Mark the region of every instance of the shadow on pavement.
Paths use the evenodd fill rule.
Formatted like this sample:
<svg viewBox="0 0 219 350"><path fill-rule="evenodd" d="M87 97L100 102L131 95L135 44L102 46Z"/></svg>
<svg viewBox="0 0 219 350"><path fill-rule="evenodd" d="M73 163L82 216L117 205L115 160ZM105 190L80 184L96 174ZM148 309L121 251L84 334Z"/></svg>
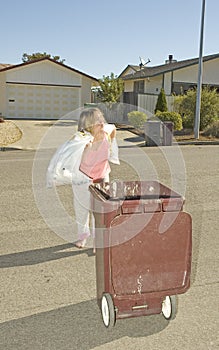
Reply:
<svg viewBox="0 0 219 350"><path fill-rule="evenodd" d="M26 251L15 253L0 256L0 268L6 268L18 266L22 266L33 265L45 262L56 260L67 257L74 256L86 253L89 256L93 256L92 249L80 249L75 248L73 243L67 243L65 244L59 245L51 247L45 248ZM77 250L73 250L65 251L64 250L73 248Z"/></svg>
<svg viewBox="0 0 219 350"><path fill-rule="evenodd" d="M145 143L145 139L143 137L139 136L132 136L134 137L125 138L124 141L131 142L143 142L144 141Z"/></svg>
<svg viewBox="0 0 219 350"><path fill-rule="evenodd" d="M106 329L102 322L100 311L95 300L91 300L50 311L37 314L19 319L6 322L0 325L1 337L0 344L1 349L8 350L37 350L41 349L54 350L88 350L106 344L124 337L134 338L141 337L145 337L162 331L169 324L162 315L156 315L139 317L120 320L117 321L115 327L111 330Z"/></svg>

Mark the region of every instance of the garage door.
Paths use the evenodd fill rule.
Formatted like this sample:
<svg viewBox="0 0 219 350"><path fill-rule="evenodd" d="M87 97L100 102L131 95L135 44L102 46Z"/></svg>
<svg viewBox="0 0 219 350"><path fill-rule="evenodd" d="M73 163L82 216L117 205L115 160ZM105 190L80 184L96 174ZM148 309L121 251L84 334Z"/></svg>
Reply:
<svg viewBox="0 0 219 350"><path fill-rule="evenodd" d="M25 118L48 119L58 119L62 117L69 112L78 108L79 108L80 94L80 88L76 87L67 87L43 86L16 84L7 84L7 118Z"/></svg>

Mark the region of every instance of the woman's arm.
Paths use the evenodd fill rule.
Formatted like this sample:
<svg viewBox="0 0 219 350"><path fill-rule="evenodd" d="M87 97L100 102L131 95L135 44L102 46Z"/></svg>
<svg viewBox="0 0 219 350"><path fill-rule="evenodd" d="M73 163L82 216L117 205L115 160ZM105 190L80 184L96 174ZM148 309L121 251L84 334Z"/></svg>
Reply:
<svg viewBox="0 0 219 350"><path fill-rule="evenodd" d="M116 137L116 128L115 126L113 130L110 134L110 136L111 140Z"/></svg>

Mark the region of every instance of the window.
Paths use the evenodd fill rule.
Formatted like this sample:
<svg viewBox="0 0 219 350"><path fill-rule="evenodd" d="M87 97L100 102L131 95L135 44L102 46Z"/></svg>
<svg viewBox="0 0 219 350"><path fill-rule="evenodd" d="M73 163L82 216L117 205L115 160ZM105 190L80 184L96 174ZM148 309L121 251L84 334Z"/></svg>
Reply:
<svg viewBox="0 0 219 350"><path fill-rule="evenodd" d="M139 81L135 81L134 84L134 92L139 93L144 93L144 80L137 80Z"/></svg>

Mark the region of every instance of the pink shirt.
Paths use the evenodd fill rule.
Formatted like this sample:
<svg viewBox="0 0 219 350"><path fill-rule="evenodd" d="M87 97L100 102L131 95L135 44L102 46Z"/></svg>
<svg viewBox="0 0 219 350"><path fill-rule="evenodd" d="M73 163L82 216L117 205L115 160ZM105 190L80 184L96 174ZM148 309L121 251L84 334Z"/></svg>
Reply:
<svg viewBox="0 0 219 350"><path fill-rule="evenodd" d="M109 173L111 169L110 168L109 161L108 161L110 149L110 144L106 136L103 140L102 142L99 146L97 150L91 150L85 154L87 155L82 157L83 160L80 165L80 170L88 176L95 181L95 180L100 179L104 179Z"/></svg>

